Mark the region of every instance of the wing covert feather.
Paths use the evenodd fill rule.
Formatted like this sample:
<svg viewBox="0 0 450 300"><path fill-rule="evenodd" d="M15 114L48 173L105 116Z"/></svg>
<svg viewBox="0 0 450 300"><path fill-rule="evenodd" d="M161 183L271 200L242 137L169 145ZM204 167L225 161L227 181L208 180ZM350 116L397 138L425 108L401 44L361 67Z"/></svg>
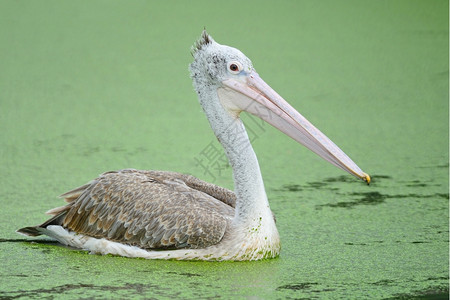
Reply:
<svg viewBox="0 0 450 300"><path fill-rule="evenodd" d="M223 199L219 200L204 192L191 187L182 177L190 176L191 183L193 176L171 172L153 171L122 170L117 172L108 172L101 175L87 185L83 186L84 190L75 189L79 195L77 199L73 200L73 191L69 192L61 196L69 195L71 199L66 216L63 222L64 227L79 233L99 238L103 237L111 240L138 246L142 248L151 249L202 248L216 244L221 240L234 214L234 208L229 204L234 204L234 193L222 188L225 192L219 189Z"/></svg>

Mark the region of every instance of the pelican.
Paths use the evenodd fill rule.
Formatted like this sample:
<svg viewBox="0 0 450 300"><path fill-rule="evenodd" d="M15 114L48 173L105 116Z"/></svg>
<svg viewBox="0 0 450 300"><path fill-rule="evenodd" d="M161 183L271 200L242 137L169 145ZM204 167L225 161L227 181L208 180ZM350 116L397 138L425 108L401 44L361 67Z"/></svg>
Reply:
<svg viewBox="0 0 450 300"><path fill-rule="evenodd" d="M197 260L255 260L278 257L280 250L280 239L273 214L270 208L257 159L243 124L239 116L244 111L261 118L334 165L369 183L371 178L365 173L338 147L291 106L267 84L263 81L255 70L250 59L237 49L219 44L204 30L190 51L194 59L189 68L194 88L212 129L223 147L233 172L234 192L185 174L163 171L146 171L130 169L103 173L97 178L62 195L67 205L47 211L52 217L40 225L21 228L16 232L30 236L47 235L66 245L95 253L154 259Z"/></svg>

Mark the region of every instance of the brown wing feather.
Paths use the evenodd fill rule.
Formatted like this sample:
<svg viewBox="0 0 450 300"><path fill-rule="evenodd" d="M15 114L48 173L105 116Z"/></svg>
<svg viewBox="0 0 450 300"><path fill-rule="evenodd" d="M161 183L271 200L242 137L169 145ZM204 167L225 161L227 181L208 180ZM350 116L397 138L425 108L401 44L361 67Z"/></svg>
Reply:
<svg viewBox="0 0 450 300"><path fill-rule="evenodd" d="M188 186L196 186L192 182L200 186L203 182L191 176L172 172L125 170L117 172L108 172L86 185L62 195L70 203L66 206L53 211L66 215L62 222L63 226L73 231L87 235L121 242L149 249L190 248L202 248L218 243L222 238L229 223L234 215L234 209L225 203L235 203L234 193L227 190L223 191L218 189L222 196L221 202L209 194L214 194L213 185L205 185L211 193L206 193ZM224 202L224 199L228 196L229 200Z"/></svg>
<svg viewBox="0 0 450 300"><path fill-rule="evenodd" d="M236 201L236 196L234 192L222 187L203 181L191 175L173 172L163 171L150 171L155 178L161 177L164 178L171 178L174 180L179 180L192 189L200 191L207 194L216 199L221 201L230 206L234 208Z"/></svg>

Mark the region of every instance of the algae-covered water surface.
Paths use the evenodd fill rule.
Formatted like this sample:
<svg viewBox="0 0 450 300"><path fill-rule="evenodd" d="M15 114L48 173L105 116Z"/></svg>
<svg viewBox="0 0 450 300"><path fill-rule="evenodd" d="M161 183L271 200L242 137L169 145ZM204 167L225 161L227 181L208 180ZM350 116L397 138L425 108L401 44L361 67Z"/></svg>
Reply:
<svg viewBox="0 0 450 300"><path fill-rule="evenodd" d="M126 1L0 1L0 204L0 255L1 259L0 298L249 298L264 299L309 298L357 299L366 298L448 298L449 229L448 190L448 1L227 1L174 1L170 2ZM243 116L259 160L271 207L276 216L282 244L281 257L254 262L189 262L149 260L97 255L64 247L44 237L28 239L14 233L18 228L39 223L46 219L44 211L64 204L57 196L92 179L104 171L128 168L167 170L187 173L232 189L231 171L198 103L186 68L191 61L190 48L205 26L210 34L220 43L237 47L252 59L257 72L279 93L345 151L365 171L372 175L373 183L368 186L322 160L273 128L248 115Z"/></svg>

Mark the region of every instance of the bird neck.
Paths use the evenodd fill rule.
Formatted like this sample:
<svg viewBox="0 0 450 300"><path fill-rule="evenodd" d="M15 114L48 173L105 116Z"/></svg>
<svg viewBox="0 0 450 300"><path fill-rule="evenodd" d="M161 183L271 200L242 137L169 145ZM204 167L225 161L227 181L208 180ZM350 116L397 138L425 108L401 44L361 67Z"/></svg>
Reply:
<svg viewBox="0 0 450 300"><path fill-rule="evenodd" d="M223 147L233 171L234 187L237 198L235 210L235 215L234 222L241 225L246 224L253 227L256 222L260 223L262 218L272 220L273 218L269 205L264 186L257 158L251 144L243 123L238 115L234 115L226 110L222 105L216 91L212 91L206 95L199 94L200 100L211 126L216 136Z"/></svg>

